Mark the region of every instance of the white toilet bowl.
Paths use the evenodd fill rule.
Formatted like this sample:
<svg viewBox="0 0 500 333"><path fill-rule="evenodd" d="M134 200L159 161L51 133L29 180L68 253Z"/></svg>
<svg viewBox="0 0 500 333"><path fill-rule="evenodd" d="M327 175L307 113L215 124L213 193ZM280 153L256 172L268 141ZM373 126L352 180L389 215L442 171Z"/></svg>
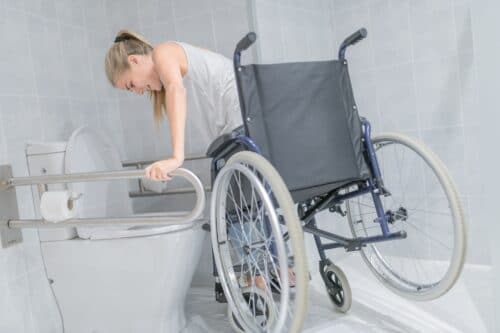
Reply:
<svg viewBox="0 0 500 333"><path fill-rule="evenodd" d="M74 333L179 332L186 324L184 309L185 298L201 254L202 245L206 234L201 228L201 219L191 224L179 226L161 226L82 228L69 228L40 230L42 254L49 280L61 312L66 333ZM39 143L29 144L26 150L30 175L100 171L122 169L117 151L105 136L84 126L75 131L67 143ZM71 190L83 193L78 212L79 217L109 217L128 216L132 214L131 201L128 195L128 181L99 182L71 184ZM50 185L49 190L61 189L62 185ZM177 212L161 215L177 215L182 213ZM37 208L39 199L36 195L35 202Z"/></svg>

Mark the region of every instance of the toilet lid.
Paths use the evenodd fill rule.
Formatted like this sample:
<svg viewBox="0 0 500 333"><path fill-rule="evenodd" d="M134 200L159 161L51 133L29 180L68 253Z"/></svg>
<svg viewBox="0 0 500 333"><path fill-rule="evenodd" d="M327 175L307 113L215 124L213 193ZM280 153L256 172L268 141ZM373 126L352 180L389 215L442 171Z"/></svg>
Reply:
<svg viewBox="0 0 500 333"><path fill-rule="evenodd" d="M97 130L84 125L73 132L66 147L65 164L65 173L73 173L107 171L123 170L118 150L108 136ZM92 182L68 183L68 189L83 194L79 199L77 213L79 218L102 217L121 217L133 215L131 200L128 193L130 180L119 180ZM80 238L91 239L103 239L135 237L169 232L192 226L192 224L180 226L146 226L142 227L114 226L92 227L77 227L77 231Z"/></svg>

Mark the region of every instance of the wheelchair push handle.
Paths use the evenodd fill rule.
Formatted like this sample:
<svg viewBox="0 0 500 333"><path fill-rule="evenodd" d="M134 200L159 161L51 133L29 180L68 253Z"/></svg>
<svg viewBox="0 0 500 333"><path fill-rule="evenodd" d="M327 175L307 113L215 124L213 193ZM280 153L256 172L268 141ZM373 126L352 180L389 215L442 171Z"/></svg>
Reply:
<svg viewBox="0 0 500 333"><path fill-rule="evenodd" d="M339 60L343 60L345 57L345 52L346 48L360 41L366 37L367 35L367 31L365 28L361 28L349 36L343 41L339 50Z"/></svg>
<svg viewBox="0 0 500 333"><path fill-rule="evenodd" d="M237 43L236 50L235 52L240 52L245 50L252 45L255 41L257 37L255 32L250 32Z"/></svg>

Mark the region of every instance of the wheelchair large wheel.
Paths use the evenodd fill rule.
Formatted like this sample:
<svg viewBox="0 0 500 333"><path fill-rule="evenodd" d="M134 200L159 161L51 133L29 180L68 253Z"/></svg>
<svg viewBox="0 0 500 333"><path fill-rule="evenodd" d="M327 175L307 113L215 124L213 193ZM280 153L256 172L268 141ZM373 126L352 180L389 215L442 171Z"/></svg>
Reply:
<svg viewBox="0 0 500 333"><path fill-rule="evenodd" d="M377 278L390 289L400 295L415 300L431 300L444 294L454 285L463 267L467 244L465 219L455 185L451 179L446 168L436 155L420 142L398 133L386 133L374 138L373 142L384 185L388 193L380 196L385 214L388 219L390 232L405 231L408 237L401 239L368 244L361 249L362 257ZM372 195L376 194L369 193L347 201L346 206L352 234L356 237L364 237L380 235L381 231Z"/></svg>
<svg viewBox="0 0 500 333"><path fill-rule="evenodd" d="M302 229L294 208L294 203L286 186L278 173L266 159L255 153L244 151L234 154L219 172L213 185L211 205L211 231L214 256L220 280L233 315L232 321L245 332L301 332L307 306L307 288L308 280L304 242ZM261 297L264 292L269 297ZM293 276L295 280L294 287L292 282Z"/></svg>

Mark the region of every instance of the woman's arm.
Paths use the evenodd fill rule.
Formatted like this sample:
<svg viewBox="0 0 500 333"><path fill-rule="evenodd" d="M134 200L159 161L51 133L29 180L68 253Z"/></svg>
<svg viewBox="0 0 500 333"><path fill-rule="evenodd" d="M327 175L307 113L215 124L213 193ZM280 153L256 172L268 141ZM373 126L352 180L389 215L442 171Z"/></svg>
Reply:
<svg viewBox="0 0 500 333"><path fill-rule="evenodd" d="M176 169L181 166L184 160L185 133L186 121L186 91L182 79L182 66L186 61L182 50L180 55L177 45L173 45L168 43L164 43L156 47L153 52L153 61L155 65L155 70L158 74L166 92L166 109L170 130L172 149L172 157L166 160L159 161L146 168L146 176L158 180L170 180L168 173Z"/></svg>

